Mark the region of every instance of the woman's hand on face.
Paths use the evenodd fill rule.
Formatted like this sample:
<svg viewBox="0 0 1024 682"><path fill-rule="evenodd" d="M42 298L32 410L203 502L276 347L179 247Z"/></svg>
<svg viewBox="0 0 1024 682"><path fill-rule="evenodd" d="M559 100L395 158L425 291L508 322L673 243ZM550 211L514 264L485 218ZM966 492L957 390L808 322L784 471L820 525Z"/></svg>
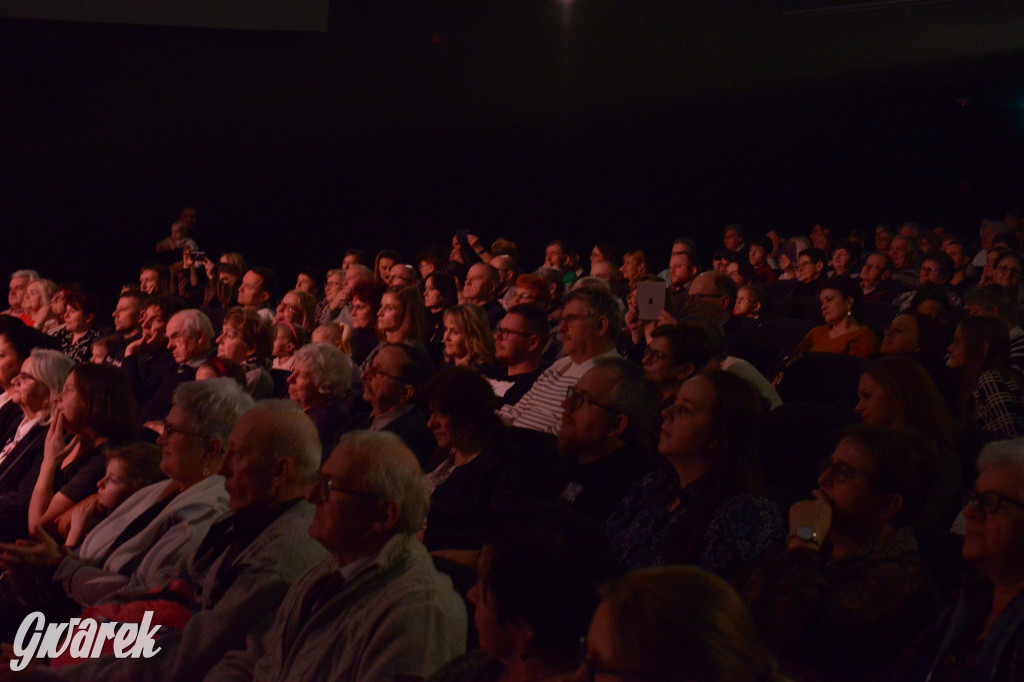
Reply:
<svg viewBox="0 0 1024 682"><path fill-rule="evenodd" d="M44 459L59 464L77 443L77 437L72 439L71 442L67 442L63 429L64 419L63 415L59 409L56 410L44 442Z"/></svg>

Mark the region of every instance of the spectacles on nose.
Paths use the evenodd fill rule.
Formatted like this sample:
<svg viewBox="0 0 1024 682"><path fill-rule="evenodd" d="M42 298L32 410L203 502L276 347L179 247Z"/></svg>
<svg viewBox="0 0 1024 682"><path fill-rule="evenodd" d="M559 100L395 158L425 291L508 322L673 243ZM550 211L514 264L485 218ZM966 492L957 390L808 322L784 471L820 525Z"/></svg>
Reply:
<svg viewBox="0 0 1024 682"><path fill-rule="evenodd" d="M595 406L612 414L616 415L621 412L609 406L598 403L589 398L575 387L568 387L566 394L566 406L570 412L574 412L579 409L585 404Z"/></svg>
<svg viewBox="0 0 1024 682"><path fill-rule="evenodd" d="M977 504L977 508L986 514L992 514L997 513L1003 503L1023 509L1024 509L1024 503L1003 495L994 491L972 491L965 500L964 508Z"/></svg>
<svg viewBox="0 0 1024 682"><path fill-rule="evenodd" d="M827 460L822 463L820 468L819 477L825 476L834 483L842 484L850 480L858 480L867 481L870 477L851 466L841 461L833 462Z"/></svg>
<svg viewBox="0 0 1024 682"><path fill-rule="evenodd" d="M657 363L671 358L669 355L652 349L647 349L644 354L642 360L643 363Z"/></svg>
<svg viewBox="0 0 1024 682"><path fill-rule="evenodd" d="M364 375L368 378L379 376L385 377L399 383L408 383L399 377L385 373L372 364L364 370Z"/></svg>
<svg viewBox="0 0 1024 682"><path fill-rule="evenodd" d="M534 334L510 329L498 326L500 327L495 328L493 332L493 337L497 339L506 337L510 335L518 335L526 337L534 336Z"/></svg>
<svg viewBox="0 0 1024 682"><path fill-rule="evenodd" d="M381 496L375 493L353 490L342 486L332 481L330 478L319 473L313 487L313 491L315 496L316 501L323 502L328 501L331 492L336 492L342 494L346 494L355 497L369 499L379 499Z"/></svg>

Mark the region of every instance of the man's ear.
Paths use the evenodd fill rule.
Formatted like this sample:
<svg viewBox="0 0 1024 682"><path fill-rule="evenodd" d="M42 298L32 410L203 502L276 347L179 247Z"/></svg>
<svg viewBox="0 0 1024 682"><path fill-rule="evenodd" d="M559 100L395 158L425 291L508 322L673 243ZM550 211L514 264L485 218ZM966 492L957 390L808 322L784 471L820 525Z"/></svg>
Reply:
<svg viewBox="0 0 1024 682"><path fill-rule="evenodd" d="M629 420L625 414L619 413L613 418L609 427L607 437L610 438L616 438L622 435L628 426Z"/></svg>
<svg viewBox="0 0 1024 682"><path fill-rule="evenodd" d="M686 363L682 363L676 373L676 378L680 380L685 380L695 373L695 365L691 361Z"/></svg>
<svg viewBox="0 0 1024 682"><path fill-rule="evenodd" d="M383 535L389 535L400 520L401 513L401 509L398 503L393 500L381 500L378 504L378 511L377 518L370 527L373 531Z"/></svg>

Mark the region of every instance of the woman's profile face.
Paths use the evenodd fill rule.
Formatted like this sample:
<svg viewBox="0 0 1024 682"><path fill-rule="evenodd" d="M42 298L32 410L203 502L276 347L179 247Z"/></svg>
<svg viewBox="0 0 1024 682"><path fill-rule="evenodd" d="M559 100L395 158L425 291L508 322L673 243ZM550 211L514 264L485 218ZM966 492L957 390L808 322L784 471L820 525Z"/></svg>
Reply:
<svg viewBox="0 0 1024 682"><path fill-rule="evenodd" d="M586 660L572 677L568 678L573 682L589 682L593 680L644 679L644 670L629 670L620 651L618 631L617 613L615 609L607 600L603 600L598 606L591 621L586 638Z"/></svg>
<svg viewBox="0 0 1024 682"><path fill-rule="evenodd" d="M376 321L371 305L367 302L358 298L353 298L351 305L351 312L353 320L353 324L355 328L372 328Z"/></svg>
<svg viewBox="0 0 1024 682"><path fill-rule="evenodd" d="M58 412L63 416L65 429L75 434L88 423L88 407L78 390L76 372L72 371L69 375L62 390L57 396L56 405Z"/></svg>
<svg viewBox="0 0 1024 682"><path fill-rule="evenodd" d="M379 330L385 332L392 332L397 331L401 327L402 307L396 297L392 294L387 293L383 295L380 308L377 314L377 325Z"/></svg>
<svg viewBox="0 0 1024 682"><path fill-rule="evenodd" d="M434 277L428 277L425 284L424 291L424 303L426 308L431 309L435 309L443 306L444 302L440 290L434 286Z"/></svg>
<svg viewBox="0 0 1024 682"><path fill-rule="evenodd" d="M819 296L822 314L826 324L833 325L846 318L850 311L850 299L848 299L839 291L832 289L823 289Z"/></svg>
<svg viewBox="0 0 1024 682"><path fill-rule="evenodd" d="M947 350L950 354L947 364L949 367L955 369L966 365L967 361L967 356L966 339L959 325L955 331L950 345Z"/></svg>
<svg viewBox="0 0 1024 682"><path fill-rule="evenodd" d="M254 350L246 344L243 338L241 330L235 323L225 322L222 327L222 334L216 339L218 356L226 358L239 364L244 363L250 356Z"/></svg>
<svg viewBox="0 0 1024 682"><path fill-rule="evenodd" d="M861 375L858 386L858 400L855 409L865 425L869 426L896 427L900 425L902 411L898 402L874 377L866 373Z"/></svg>
<svg viewBox="0 0 1024 682"><path fill-rule="evenodd" d="M671 460L678 458L682 459L707 454L713 439L714 425L712 415L716 398L713 385L707 377L695 376L684 382L678 391L675 402L672 406L662 411L663 423L658 448L660 453Z"/></svg>
<svg viewBox="0 0 1024 682"><path fill-rule="evenodd" d="M50 393L46 385L36 377L33 358L29 357L22 364L20 373L14 377L10 392L12 403L25 407L34 412L42 411L49 406L50 398Z"/></svg>
<svg viewBox="0 0 1024 682"><path fill-rule="evenodd" d="M454 443L452 418L448 415L439 411L436 409L432 409L426 425L431 431L439 448L446 449L453 447Z"/></svg>
<svg viewBox="0 0 1024 682"><path fill-rule="evenodd" d="M464 332L455 322L451 316L445 316L444 323L444 332L443 339L445 348L445 352L448 357L455 359L465 358L469 353Z"/></svg>
<svg viewBox="0 0 1024 682"><path fill-rule="evenodd" d="M302 326L304 314L301 306L301 302L298 295L288 291L277 306L275 322L287 322L297 326Z"/></svg>
<svg viewBox="0 0 1024 682"><path fill-rule="evenodd" d="M911 354L919 351L919 326L916 319L911 315L898 315L892 321L883 336L880 348L882 354Z"/></svg>
<svg viewBox="0 0 1024 682"><path fill-rule="evenodd" d="M13 344L9 343L5 335L0 335L0 386L5 388L10 387L12 382L17 374L21 371L22 360Z"/></svg>
<svg viewBox="0 0 1024 682"><path fill-rule="evenodd" d="M67 306L64 316L65 328L72 333L82 333L87 331L91 328L93 317L91 314L86 314L81 308L74 306Z"/></svg>
<svg viewBox="0 0 1024 682"><path fill-rule="evenodd" d="M27 313L32 314L41 309L44 303L42 293L40 286L34 282L29 284L22 300L22 304L23 310Z"/></svg>

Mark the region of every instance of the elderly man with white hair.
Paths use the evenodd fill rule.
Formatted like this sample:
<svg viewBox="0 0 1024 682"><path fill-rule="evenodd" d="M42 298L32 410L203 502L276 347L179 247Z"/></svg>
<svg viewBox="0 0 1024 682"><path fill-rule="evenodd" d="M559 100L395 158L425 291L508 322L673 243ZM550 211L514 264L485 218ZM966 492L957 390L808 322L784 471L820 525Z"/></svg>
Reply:
<svg viewBox="0 0 1024 682"><path fill-rule="evenodd" d="M447 576L436 572L431 557L414 535L422 526L429 502L421 469L414 455L394 433L358 431L345 434L322 468L307 498L317 507L309 532L331 555L308 572L292 587L279 609L274 624L264 637L249 637L246 652L231 653L207 675L206 680L375 680L424 679L464 650L467 623L465 608Z"/></svg>
<svg viewBox="0 0 1024 682"><path fill-rule="evenodd" d="M197 369L215 353L213 328L209 318L200 310L192 308L179 311L170 317L166 326L167 346L174 362L163 367L160 373L152 372L146 381L149 386L142 386L137 361L130 360L134 355L126 359L123 367L135 386L140 406L140 419L147 426L159 431L159 422L165 418L170 410L175 388L181 383L195 379Z"/></svg>
<svg viewBox="0 0 1024 682"><path fill-rule="evenodd" d="M10 308L0 313L17 317L23 314L22 302L28 284L40 278L39 273L33 270L23 269L12 273L10 277L8 301Z"/></svg>
<svg viewBox="0 0 1024 682"><path fill-rule="evenodd" d="M160 650L154 658L116 659L111 656L50 670L60 679L126 681L145 679L188 682L200 679L230 651L245 649L247 635L261 636L271 624L280 603L293 583L328 555L322 545L309 536L308 529L314 515L314 505L304 499L317 477L322 450L313 424L292 401L270 400L260 402L240 418L227 439L227 451L220 467L230 498L231 514L214 524L194 554L194 559L182 579L196 595L189 605L193 614L184 628L164 634L157 640ZM118 613L130 613L140 602L129 602ZM164 588L181 594L180 584L171 583ZM115 600L132 599L132 594L118 593ZM112 601L107 608L120 608Z"/></svg>
<svg viewBox="0 0 1024 682"><path fill-rule="evenodd" d="M299 348L294 355L295 359L292 371L288 378L288 397L298 404L314 423L320 436L323 461L327 458L350 419L350 415L344 403L351 391L352 383L352 367L350 358L336 347L325 343L312 343Z"/></svg>

